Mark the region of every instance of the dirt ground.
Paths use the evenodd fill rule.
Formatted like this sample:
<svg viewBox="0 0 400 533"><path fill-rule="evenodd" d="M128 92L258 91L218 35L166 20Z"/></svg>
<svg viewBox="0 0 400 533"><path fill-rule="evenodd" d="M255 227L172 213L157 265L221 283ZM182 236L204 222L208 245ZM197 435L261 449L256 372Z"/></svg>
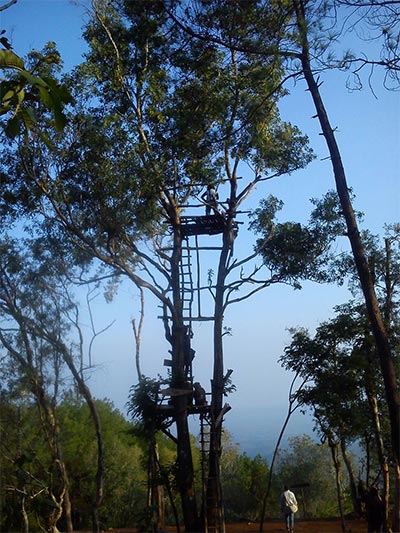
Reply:
<svg viewBox="0 0 400 533"><path fill-rule="evenodd" d="M341 525L338 519L318 521L305 521L299 520L295 522L295 533L342 533ZM226 524L226 533L236 533L259 532L259 523L250 523L242 522L233 524ZM348 520L346 523L347 533L367 533L366 522L362 520ZM283 520L279 521L266 521L262 530L266 533L285 533L285 526ZM116 529L109 528L103 533L140 533L135 529ZM172 533L177 530L173 527L167 527L163 533ZM80 532L83 533L91 533L89 532Z"/></svg>
<svg viewBox="0 0 400 533"><path fill-rule="evenodd" d="M295 533L342 533L342 530L340 520L315 521L305 521L299 520L295 521ZM246 523L242 524L227 524L226 529L227 533L236 533L259 532L259 524L257 523L251 524ZM284 521L280 521L264 522L263 531L267 533L285 533L286 531ZM367 529L365 521L356 521L350 520L346 522L347 533L367 533Z"/></svg>

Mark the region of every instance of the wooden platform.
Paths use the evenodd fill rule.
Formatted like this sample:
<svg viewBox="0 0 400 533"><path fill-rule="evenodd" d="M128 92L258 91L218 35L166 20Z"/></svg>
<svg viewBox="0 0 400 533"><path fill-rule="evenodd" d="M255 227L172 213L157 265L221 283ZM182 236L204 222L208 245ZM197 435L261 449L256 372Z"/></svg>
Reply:
<svg viewBox="0 0 400 533"><path fill-rule="evenodd" d="M174 409L172 405L166 403L164 404L160 404L155 407L156 413L157 415L161 415L166 418L173 415ZM207 404L199 406L192 404L187 407L188 414L209 414L211 406Z"/></svg>
<svg viewBox="0 0 400 533"><path fill-rule="evenodd" d="M182 236L185 237L195 235L202 235L200 234L211 235L218 234L223 232L225 225L225 220L223 216L216 214L211 215L197 216L181 216L181 226Z"/></svg>

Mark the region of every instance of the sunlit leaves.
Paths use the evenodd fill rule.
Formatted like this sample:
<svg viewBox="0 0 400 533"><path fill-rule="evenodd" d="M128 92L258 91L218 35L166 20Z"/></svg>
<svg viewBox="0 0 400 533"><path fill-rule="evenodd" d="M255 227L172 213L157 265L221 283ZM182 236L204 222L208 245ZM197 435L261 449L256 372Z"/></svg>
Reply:
<svg viewBox="0 0 400 533"><path fill-rule="evenodd" d="M343 279L339 268L341 264L333 247L335 240L344 234L344 225L337 198L335 194L329 192L320 200L312 200L315 207L310 216L309 224L305 225L297 222L276 222L275 218L277 211L283 207L282 203L277 202L276 198L270 197L262 202L259 209L255 211L251 228L263 236L257 241L256 249L263 259L266 266L282 281L290 283L296 288L301 288L300 282L307 279L322 282L335 281L341 283Z"/></svg>
<svg viewBox="0 0 400 533"><path fill-rule="evenodd" d="M37 123L37 115L36 108L39 103L43 104L53 116L55 128L61 131L66 123L66 117L63 108L72 101L71 96L67 88L50 75L40 74L43 65L59 64L60 60L59 56L52 47L48 47L46 53L41 56L37 54L37 60L34 66L28 69L22 59L10 49L0 50L0 69L4 71L5 75L0 82L0 115L4 115L6 120L4 129L7 136L13 138L22 133L26 135ZM44 131L40 132L47 142L47 137Z"/></svg>

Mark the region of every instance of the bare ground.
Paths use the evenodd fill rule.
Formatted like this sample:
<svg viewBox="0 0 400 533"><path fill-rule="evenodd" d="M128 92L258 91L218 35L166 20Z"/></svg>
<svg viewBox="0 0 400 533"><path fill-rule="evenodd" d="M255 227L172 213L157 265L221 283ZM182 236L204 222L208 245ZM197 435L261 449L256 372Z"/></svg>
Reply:
<svg viewBox="0 0 400 533"><path fill-rule="evenodd" d="M313 521L306 521L298 520L295 524L295 533L342 533L341 523L339 519L331 519L333 520ZM259 523L245 522L226 524L226 533L236 533L259 532ZM346 520L346 531L349 533L367 533L367 528L365 520ZM283 520L275 521L267 521L264 523L263 532L268 533L285 533L286 531ZM137 529L131 528L109 528L103 533L140 533ZM176 527L168 527L161 533L171 533L176 532ZM79 533L91 533L89 532L76 532Z"/></svg>

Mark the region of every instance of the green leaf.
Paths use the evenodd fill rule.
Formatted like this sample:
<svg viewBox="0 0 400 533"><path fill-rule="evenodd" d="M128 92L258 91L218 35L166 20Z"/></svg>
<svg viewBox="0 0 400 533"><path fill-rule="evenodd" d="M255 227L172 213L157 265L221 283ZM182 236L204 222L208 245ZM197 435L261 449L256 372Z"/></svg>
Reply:
<svg viewBox="0 0 400 533"><path fill-rule="evenodd" d="M24 69L24 63L22 59L16 54L10 50L0 50L0 68L5 68Z"/></svg>
<svg viewBox="0 0 400 533"><path fill-rule="evenodd" d="M0 89L1 99L3 106L1 107L7 108L7 112L12 105L21 104L24 99L25 95L25 90L21 87L14 87L4 92Z"/></svg>
<svg viewBox="0 0 400 533"><path fill-rule="evenodd" d="M33 75L27 71L26 70L22 70L21 72L20 70L20 76L26 79L31 85L46 88L48 88L48 83L41 78Z"/></svg>
<svg viewBox="0 0 400 533"><path fill-rule="evenodd" d="M47 84L48 88L56 102L57 99L60 103L60 105L64 103L72 103L73 101L72 95L66 85L60 84L54 79L50 77L43 77L43 81Z"/></svg>
<svg viewBox="0 0 400 533"><path fill-rule="evenodd" d="M24 123L26 129L28 130L32 127L35 122L36 124L36 118L33 110L29 108L24 108L20 110L20 115Z"/></svg>
<svg viewBox="0 0 400 533"><path fill-rule="evenodd" d="M48 109L52 110L54 106L54 103L50 93L49 92L46 87L40 86L38 87L41 99L44 104Z"/></svg>
<svg viewBox="0 0 400 533"><path fill-rule="evenodd" d="M9 138L13 138L19 135L21 131L21 122L20 118L17 114L16 116L12 117L7 123L4 129L4 130L6 134Z"/></svg>

